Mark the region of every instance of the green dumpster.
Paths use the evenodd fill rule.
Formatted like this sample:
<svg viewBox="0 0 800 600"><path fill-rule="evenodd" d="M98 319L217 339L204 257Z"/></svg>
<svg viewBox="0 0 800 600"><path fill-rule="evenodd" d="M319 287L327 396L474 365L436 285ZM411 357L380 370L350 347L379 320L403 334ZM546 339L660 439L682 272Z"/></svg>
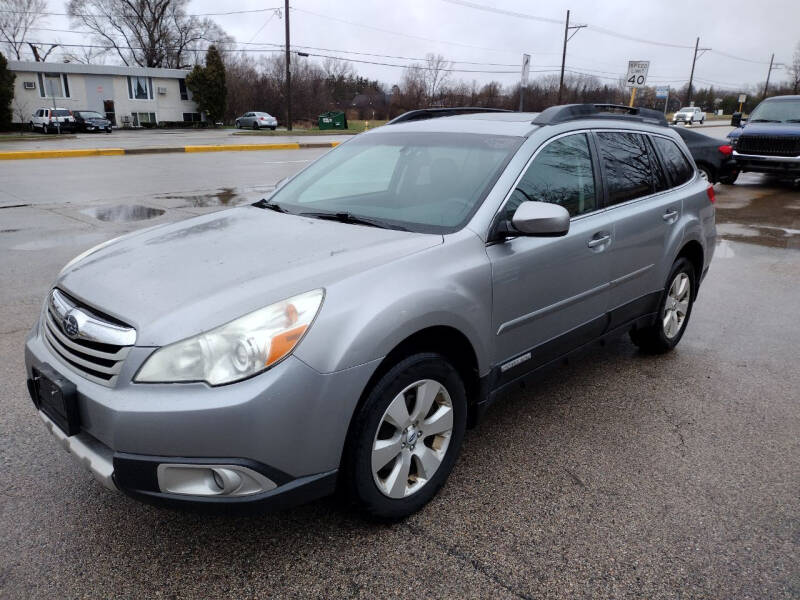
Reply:
<svg viewBox="0 0 800 600"><path fill-rule="evenodd" d="M340 111L331 111L322 114L318 118L318 126L320 130L341 129L347 129L347 120L344 112Z"/></svg>

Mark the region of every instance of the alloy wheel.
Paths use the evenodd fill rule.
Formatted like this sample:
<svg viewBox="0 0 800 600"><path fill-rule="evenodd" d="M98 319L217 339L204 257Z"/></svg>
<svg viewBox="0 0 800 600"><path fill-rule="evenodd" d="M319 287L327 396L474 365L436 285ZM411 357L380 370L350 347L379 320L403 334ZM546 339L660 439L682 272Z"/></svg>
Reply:
<svg viewBox="0 0 800 600"><path fill-rule="evenodd" d="M432 478L439 468L446 455L454 425L452 400L446 388L436 380L426 379L412 383L395 396L382 416L373 443L371 458L371 467L375 484L384 495L397 500L415 493Z"/></svg>
<svg viewBox="0 0 800 600"><path fill-rule="evenodd" d="M668 291L662 321L664 335L669 339L674 339L680 332L685 324L689 308L691 296L691 282L688 275L683 272L679 272L675 277Z"/></svg>

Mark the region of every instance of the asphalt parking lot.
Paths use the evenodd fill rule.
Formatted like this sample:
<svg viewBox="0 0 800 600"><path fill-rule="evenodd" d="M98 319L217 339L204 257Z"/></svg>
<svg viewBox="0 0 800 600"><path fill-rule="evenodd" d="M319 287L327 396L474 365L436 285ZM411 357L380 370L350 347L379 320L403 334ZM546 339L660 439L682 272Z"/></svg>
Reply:
<svg viewBox="0 0 800 600"><path fill-rule="evenodd" d="M626 338L588 351L527 389L520 389L492 407L482 425L467 434L461 457L444 491L420 513L396 525L371 525L329 499L279 513L254 516L204 515L147 506L103 489L53 441L36 415L26 392L22 346L52 280L70 257L99 242L133 229L260 199L276 182L325 151L310 150L16 161L0 165L0 491L0 598L166 597L617 598L800 598L800 372L795 364L800 331L796 305L800 283L800 188L756 175L743 175L734 187L717 186L720 243L682 343L672 355L643 357Z"/></svg>

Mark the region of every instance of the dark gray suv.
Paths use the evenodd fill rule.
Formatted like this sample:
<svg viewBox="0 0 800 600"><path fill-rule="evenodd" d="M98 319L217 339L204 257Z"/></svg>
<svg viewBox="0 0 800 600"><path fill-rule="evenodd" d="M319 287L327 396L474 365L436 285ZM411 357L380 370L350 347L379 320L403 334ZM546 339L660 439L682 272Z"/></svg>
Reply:
<svg viewBox="0 0 800 600"><path fill-rule="evenodd" d="M182 503L287 505L330 494L336 487L367 514L397 519L421 508L444 483L455 462L465 431L504 390L594 341L626 332L645 352L668 352L680 341L715 247L714 191L698 174L684 143L657 112L604 105L571 105L550 108L539 114L434 110L413 112L337 147L278 187L271 197L253 204L137 232L92 248L62 270L28 339L25 352L29 389L41 419L57 438L105 485L142 499Z"/></svg>

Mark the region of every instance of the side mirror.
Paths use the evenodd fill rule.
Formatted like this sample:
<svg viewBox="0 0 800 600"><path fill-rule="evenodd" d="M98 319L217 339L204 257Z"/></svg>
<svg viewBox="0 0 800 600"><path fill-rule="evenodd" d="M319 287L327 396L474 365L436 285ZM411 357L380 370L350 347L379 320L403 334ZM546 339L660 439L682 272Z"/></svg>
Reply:
<svg viewBox="0 0 800 600"><path fill-rule="evenodd" d="M510 225L506 224L504 234L509 235L515 235L549 237L563 236L569 231L570 221L569 212L563 207L557 204L535 201L527 201L520 204L512 217Z"/></svg>
<svg viewBox="0 0 800 600"><path fill-rule="evenodd" d="M732 115L730 125L734 127L740 127L742 122L742 113L740 112L734 112Z"/></svg>

